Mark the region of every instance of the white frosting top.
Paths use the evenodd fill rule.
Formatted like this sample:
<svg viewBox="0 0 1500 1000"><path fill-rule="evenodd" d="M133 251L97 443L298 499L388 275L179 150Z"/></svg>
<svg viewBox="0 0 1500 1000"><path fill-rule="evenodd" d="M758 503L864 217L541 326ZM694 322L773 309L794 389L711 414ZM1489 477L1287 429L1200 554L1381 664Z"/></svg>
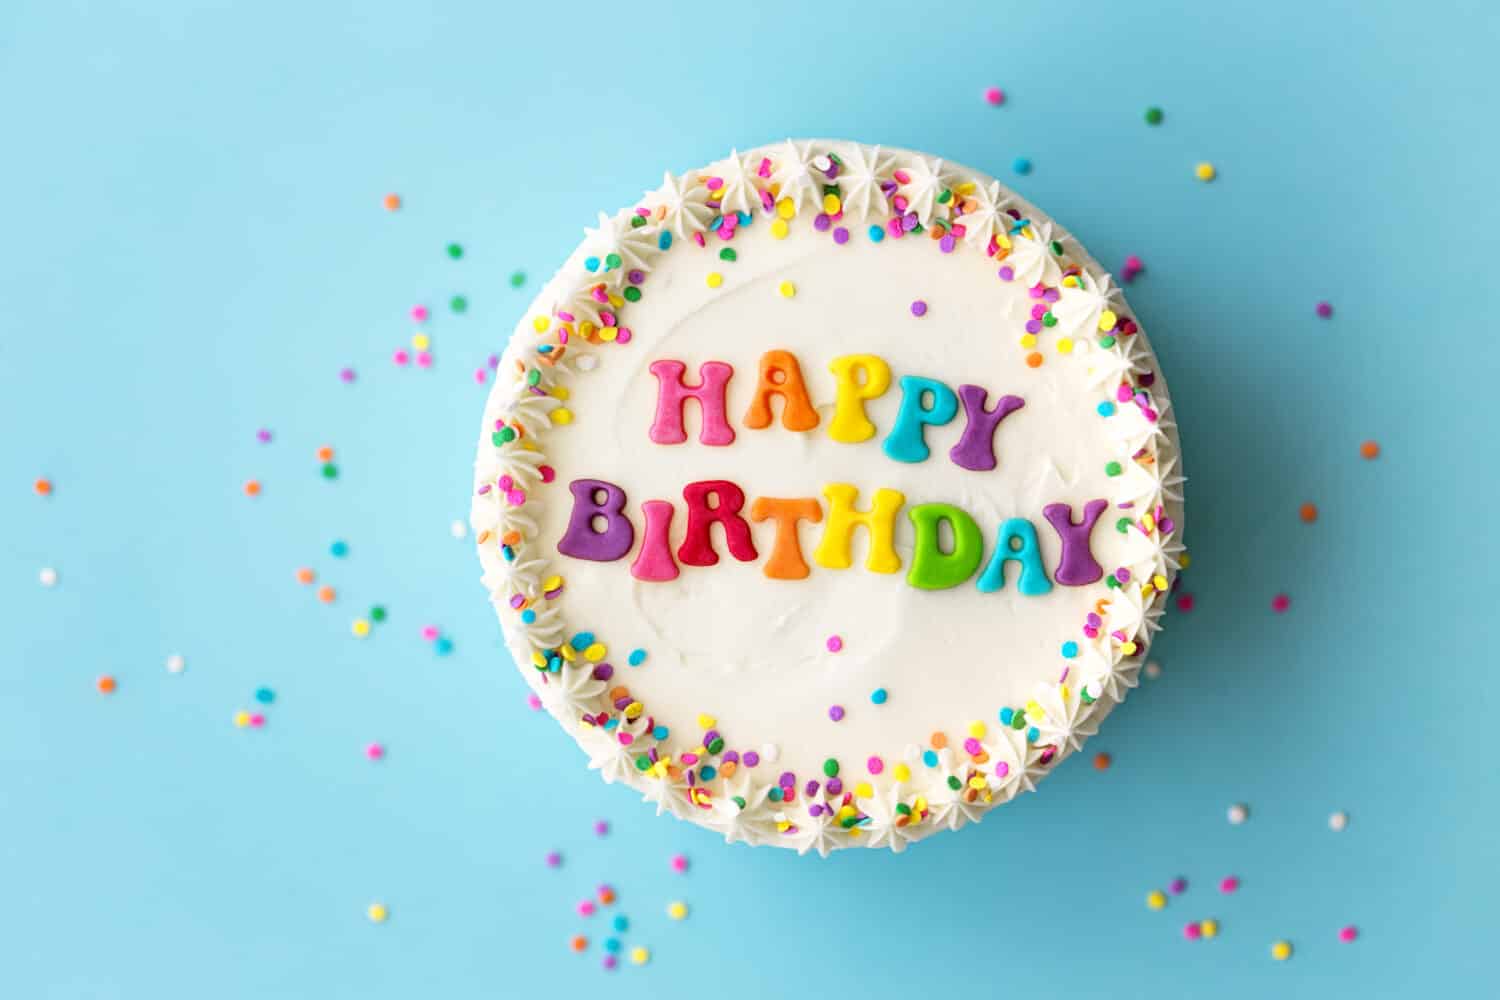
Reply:
<svg viewBox="0 0 1500 1000"><path fill-rule="evenodd" d="M662 811L719 830L729 839L819 852L861 844L898 850L940 828L956 828L1025 790L1079 747L1132 686L1182 558L1179 454L1164 381L1116 286L1066 233L991 177L920 154L838 141L787 141L672 177L632 208L600 219L517 326L484 414L471 519L488 587L520 671L606 780L629 782ZM756 558L732 557L721 526L709 529L717 565L682 565L670 581L639 580L630 567L648 541L642 502L670 501L672 554L687 535L685 485L727 480L744 491L746 516L756 498L814 498L823 519L798 525L806 579L768 578L776 522L749 523ZM897 460L884 447L903 405L905 375L985 389L988 407L1007 394L1025 401L993 430L994 468L976 472L948 457L969 423L967 411L925 429L926 460ZM917 544L910 509L947 503L970 515L983 537L983 559L970 578L947 589L920 589L907 581ZM862 511L880 488L905 496L893 533L899 573L869 571L870 531L854 530L850 568L831 568L816 552L831 523L827 484L853 485ZM701 406L684 406L684 444L653 441L661 360L682 361L691 386L707 361L732 366L725 397L732 444L703 444ZM557 547L574 514L573 481L598 480L622 489L634 539L626 556L604 562L562 554ZM854 444L830 436L837 386L830 362L851 354L878 356L890 366L891 388L864 405L875 436ZM794 354L819 421L811 430L788 430L780 398L768 428L746 426L762 355L777 349ZM1016 560L1006 561L1001 589L979 589L1002 527L1030 521L1050 590L1022 594ZM1075 523L1095 500L1109 501L1086 540L1103 577L1067 585L1058 577L1063 541L1043 508L1066 503ZM951 524L940 531L939 552L952 546Z"/></svg>

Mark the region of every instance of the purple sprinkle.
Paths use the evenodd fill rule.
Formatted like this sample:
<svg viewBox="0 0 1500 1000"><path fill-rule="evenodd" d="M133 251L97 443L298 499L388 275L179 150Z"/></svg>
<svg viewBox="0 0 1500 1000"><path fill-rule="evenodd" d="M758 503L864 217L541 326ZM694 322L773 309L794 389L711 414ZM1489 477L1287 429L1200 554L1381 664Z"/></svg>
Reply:
<svg viewBox="0 0 1500 1000"><path fill-rule="evenodd" d="M741 762L748 768L753 768L757 766L760 760L760 756L757 752L753 751L747 751L742 755Z"/></svg>
<svg viewBox="0 0 1500 1000"><path fill-rule="evenodd" d="M834 705L829 708L828 713L830 719L835 722L839 722L844 718L845 712L842 706Z"/></svg>
<svg viewBox="0 0 1500 1000"><path fill-rule="evenodd" d="M835 777L829 779L826 786L827 793L831 796L837 796L841 794L843 789L841 778Z"/></svg>
<svg viewBox="0 0 1500 1000"><path fill-rule="evenodd" d="M709 729L704 734L702 741L702 745L706 747L714 742L721 735L714 729Z"/></svg>
<svg viewBox="0 0 1500 1000"><path fill-rule="evenodd" d="M269 443L272 438L271 430L263 428L257 431L256 438L261 443Z"/></svg>
<svg viewBox="0 0 1500 1000"><path fill-rule="evenodd" d="M940 250L945 254L953 252L956 246L956 240L952 234L948 234L943 236L939 241Z"/></svg>
<svg viewBox="0 0 1500 1000"><path fill-rule="evenodd" d="M357 377L354 369L346 367L341 370L339 374L340 379L346 383L353 383Z"/></svg>
<svg viewBox="0 0 1500 1000"><path fill-rule="evenodd" d="M778 779L778 785L784 788L795 787L795 774L789 771L781 773Z"/></svg>
<svg viewBox="0 0 1500 1000"><path fill-rule="evenodd" d="M909 212L901 218L901 226L904 232L909 232L914 231L919 224L919 218L915 212Z"/></svg>
<svg viewBox="0 0 1500 1000"><path fill-rule="evenodd" d="M487 361L488 367L492 369L497 369L500 362L500 356L497 354L489 354Z"/></svg>
<svg viewBox="0 0 1500 1000"><path fill-rule="evenodd" d="M627 274L627 279L630 284L637 285L643 282L645 277L644 273L638 269L631 269Z"/></svg>
<svg viewBox="0 0 1500 1000"><path fill-rule="evenodd" d="M924 300L918 299L911 302L910 310L913 316L917 317L921 317L926 314L928 307Z"/></svg>
<svg viewBox="0 0 1500 1000"><path fill-rule="evenodd" d="M820 803L814 803L808 807L808 812L811 817L816 818L822 815L824 808Z"/></svg>
<svg viewBox="0 0 1500 1000"><path fill-rule="evenodd" d="M809 797L816 795L820 787L818 780L810 780L806 783L804 794Z"/></svg>
<svg viewBox="0 0 1500 1000"><path fill-rule="evenodd" d="M1331 317L1333 313L1333 308L1331 304L1325 301L1321 301L1316 304L1315 310L1318 317L1326 319Z"/></svg>
<svg viewBox="0 0 1500 1000"><path fill-rule="evenodd" d="M1026 321L1025 328L1028 333L1037 334L1041 332L1042 328L1042 322L1039 320L1034 319Z"/></svg>
<svg viewBox="0 0 1500 1000"><path fill-rule="evenodd" d="M1054 303L1060 300L1060 290L1053 288L1046 288L1042 297L1048 303Z"/></svg>
<svg viewBox="0 0 1500 1000"><path fill-rule="evenodd" d="M847 228L841 226L834 229L833 234L833 239L836 244L842 245L848 242L850 234Z"/></svg>
<svg viewBox="0 0 1500 1000"><path fill-rule="evenodd" d="M739 763L740 757L738 751L732 750L726 750L721 756L722 763Z"/></svg>
<svg viewBox="0 0 1500 1000"><path fill-rule="evenodd" d="M827 213L820 212L814 218L813 223L815 230L822 232L827 231L832 223L831 217Z"/></svg>
<svg viewBox="0 0 1500 1000"><path fill-rule="evenodd" d="M1003 280L1008 282L1013 280L1014 276L1014 271L1012 267L1008 265L1004 265L998 269L998 276Z"/></svg>
<svg viewBox="0 0 1500 1000"><path fill-rule="evenodd" d="M592 670L592 677L597 680L606 681L612 677L613 673L613 666L607 663L600 663Z"/></svg>

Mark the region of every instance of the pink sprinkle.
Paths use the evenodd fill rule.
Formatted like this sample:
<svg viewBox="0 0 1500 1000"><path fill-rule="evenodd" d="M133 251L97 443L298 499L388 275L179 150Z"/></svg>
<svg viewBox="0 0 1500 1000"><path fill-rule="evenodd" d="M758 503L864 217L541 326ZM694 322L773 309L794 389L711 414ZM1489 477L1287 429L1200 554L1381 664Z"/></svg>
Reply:
<svg viewBox="0 0 1500 1000"><path fill-rule="evenodd" d="M550 483L554 481L556 476L555 469L549 465L541 465L538 470L542 483Z"/></svg>
<svg viewBox="0 0 1500 1000"><path fill-rule="evenodd" d="M597 836L602 837L608 835L610 828L609 823L605 820L601 819L596 821L593 827L594 832Z"/></svg>
<svg viewBox="0 0 1500 1000"><path fill-rule="evenodd" d="M340 370L339 376L342 381L346 383L353 383L356 378L356 374L353 368L346 367Z"/></svg>
<svg viewBox="0 0 1500 1000"><path fill-rule="evenodd" d="M432 359L430 352L426 351L422 351L417 354L416 359L418 366L423 368L427 368L431 367Z"/></svg>
<svg viewBox="0 0 1500 1000"><path fill-rule="evenodd" d="M673 871L679 873L686 873L689 863L685 855L679 854L673 856L670 860L670 864Z"/></svg>
<svg viewBox="0 0 1500 1000"><path fill-rule="evenodd" d="M1230 875L1222 879L1220 885L1220 892L1228 894L1236 892L1240 885L1240 880L1235 876Z"/></svg>
<svg viewBox="0 0 1500 1000"><path fill-rule="evenodd" d="M882 759L877 756L873 756L867 759L867 770L872 775L878 775L882 773L884 769L884 764Z"/></svg>
<svg viewBox="0 0 1500 1000"><path fill-rule="evenodd" d="M1333 313L1333 308L1331 304L1325 301L1321 301L1316 304L1315 311L1318 317L1326 319L1331 317Z"/></svg>
<svg viewBox="0 0 1500 1000"><path fill-rule="evenodd" d="M841 637L837 635L833 635L828 638L826 643L827 649L831 652L836 653L841 651L843 647L843 641Z"/></svg>
<svg viewBox="0 0 1500 1000"><path fill-rule="evenodd" d="M1183 927L1183 936L1188 940L1197 940L1201 938L1202 932L1200 925L1196 922L1190 922Z"/></svg>
<svg viewBox="0 0 1500 1000"><path fill-rule="evenodd" d="M421 635L424 640L431 641L435 640L439 634L439 630L437 626L433 625L426 625L421 630Z"/></svg>
<svg viewBox="0 0 1500 1000"><path fill-rule="evenodd" d="M1271 605L1273 611L1277 613L1283 613L1289 609L1290 605L1290 597L1284 594L1277 594L1273 599Z"/></svg>
<svg viewBox="0 0 1500 1000"><path fill-rule="evenodd" d="M268 429L263 428L257 431L256 438L261 443L269 443L272 439L272 432Z"/></svg>
<svg viewBox="0 0 1500 1000"><path fill-rule="evenodd" d="M410 360L410 356L407 350L403 348L398 348L393 352L392 357L393 362L399 366L404 366L408 364Z"/></svg>
<svg viewBox="0 0 1500 1000"><path fill-rule="evenodd" d="M527 701L528 707L534 711L540 711L543 707L543 703L538 695L533 692L528 694Z"/></svg>
<svg viewBox="0 0 1500 1000"><path fill-rule="evenodd" d="M591 900L583 900L578 903L576 909L579 916L586 917L592 916L596 911L595 903Z"/></svg>
<svg viewBox="0 0 1500 1000"><path fill-rule="evenodd" d="M487 371L483 368L475 369L474 376L476 383L483 384L487 381Z"/></svg>
<svg viewBox="0 0 1500 1000"><path fill-rule="evenodd" d="M424 305L419 304L412 307L410 311L410 315L413 320L417 322L425 322L429 317L429 309Z"/></svg>
<svg viewBox="0 0 1500 1000"><path fill-rule="evenodd" d="M557 851L549 851L545 857L545 862L548 867L555 868L562 866L563 857L561 853Z"/></svg>
<svg viewBox="0 0 1500 1000"><path fill-rule="evenodd" d="M1339 932L1338 937L1341 942L1349 943L1355 941L1358 936L1358 929L1353 925L1343 927Z"/></svg>
<svg viewBox="0 0 1500 1000"><path fill-rule="evenodd" d="M995 87L988 87L984 93L984 98L987 103L993 106L998 106L1004 103L1006 94L1001 88Z"/></svg>
<svg viewBox="0 0 1500 1000"><path fill-rule="evenodd" d="M612 971L616 969L618 965L618 956L614 954L606 954L602 960L602 965L605 970Z"/></svg>
<svg viewBox="0 0 1500 1000"><path fill-rule="evenodd" d="M1176 605L1180 612L1187 613L1192 611L1195 603L1194 595L1185 592L1177 596Z"/></svg>
<svg viewBox="0 0 1500 1000"><path fill-rule="evenodd" d="M256 713L249 716L249 722L252 727L259 728L264 726L265 722L264 714Z"/></svg>
<svg viewBox="0 0 1500 1000"><path fill-rule="evenodd" d="M1173 879L1168 887L1168 891L1174 895L1179 895L1185 891L1187 887L1187 881L1183 878L1179 877Z"/></svg>
<svg viewBox="0 0 1500 1000"><path fill-rule="evenodd" d="M383 759L385 755L385 749L383 745L379 743L370 743L365 749L365 755L372 761L377 761Z"/></svg>

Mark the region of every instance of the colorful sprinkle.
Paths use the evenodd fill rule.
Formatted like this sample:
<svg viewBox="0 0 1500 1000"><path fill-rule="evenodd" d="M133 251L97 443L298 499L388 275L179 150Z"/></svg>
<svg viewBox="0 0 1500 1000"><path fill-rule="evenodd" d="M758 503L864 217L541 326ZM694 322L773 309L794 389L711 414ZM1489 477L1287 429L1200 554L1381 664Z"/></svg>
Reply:
<svg viewBox="0 0 1500 1000"><path fill-rule="evenodd" d="M677 854L670 859L670 866L673 871L680 874L684 873L688 870L689 864L688 858L685 855Z"/></svg>
<svg viewBox="0 0 1500 1000"><path fill-rule="evenodd" d="M1346 829L1349 821L1349 815L1341 810L1330 815L1328 821L1328 826L1331 831L1336 832L1341 832Z"/></svg>
<svg viewBox="0 0 1500 1000"><path fill-rule="evenodd" d="M668 904L667 913L670 918L674 920L684 920L688 914L688 907L686 903L681 901L674 901Z"/></svg>
<svg viewBox="0 0 1500 1000"><path fill-rule="evenodd" d="M1315 307L1315 312L1318 317L1326 319L1333 315L1333 307L1328 301L1319 301Z"/></svg>
<svg viewBox="0 0 1500 1000"><path fill-rule="evenodd" d="M1291 601L1288 595L1284 594L1278 594L1273 597L1271 604L1273 612L1278 613L1284 613L1289 609Z"/></svg>
<svg viewBox="0 0 1500 1000"><path fill-rule="evenodd" d="M1003 104L1006 96L1004 91L1001 88L992 86L987 88L984 92L984 100L989 104L993 106L998 106Z"/></svg>
<svg viewBox="0 0 1500 1000"><path fill-rule="evenodd" d="M1358 936L1358 929L1353 925L1349 925L1340 929L1338 936L1339 941L1346 943L1350 943L1356 940Z"/></svg>
<svg viewBox="0 0 1500 1000"><path fill-rule="evenodd" d="M826 642L826 647L829 652L837 653L841 651L843 647L843 639L838 635L831 635Z"/></svg>
<svg viewBox="0 0 1500 1000"><path fill-rule="evenodd" d="M1028 175L1032 172L1033 166L1031 160L1025 157L1018 157L1013 160L1012 167L1013 171L1019 175Z"/></svg>
<svg viewBox="0 0 1500 1000"><path fill-rule="evenodd" d="M389 913L386 905L379 902L375 902L368 905L366 909L366 915L369 921L376 923L384 923L388 918Z"/></svg>
<svg viewBox="0 0 1500 1000"><path fill-rule="evenodd" d="M1152 106L1146 109L1144 113L1144 119L1147 124L1153 126L1158 125L1164 120L1164 112L1160 107Z"/></svg>
<svg viewBox="0 0 1500 1000"><path fill-rule="evenodd" d="M630 960L633 964L638 966L647 964L650 959L650 950L644 947L638 946L632 948L629 953Z"/></svg>
<svg viewBox="0 0 1500 1000"><path fill-rule="evenodd" d="M1271 947L1271 955L1274 960L1279 961L1284 961L1291 957L1293 952L1292 945L1288 942L1284 940L1277 940Z"/></svg>
<svg viewBox="0 0 1500 1000"><path fill-rule="evenodd" d="M402 206L402 199L397 193L388 193L383 197L382 202L383 208L389 212L394 212L399 210Z"/></svg>
<svg viewBox="0 0 1500 1000"><path fill-rule="evenodd" d="M1168 904L1167 896L1159 890L1153 890L1146 896L1146 904L1150 910L1161 910Z"/></svg>
<svg viewBox="0 0 1500 1000"><path fill-rule="evenodd" d="M1225 876L1221 881L1219 886L1221 893L1227 894L1231 894L1237 891L1240 886L1240 879L1236 876Z"/></svg>
<svg viewBox="0 0 1500 1000"><path fill-rule="evenodd" d="M919 318L925 316L928 310L927 303L923 300L919 299L912 302L910 306L910 310L912 315Z"/></svg>
<svg viewBox="0 0 1500 1000"><path fill-rule="evenodd" d="M1112 763L1112 758L1110 754L1104 752L1096 753L1093 761L1093 765L1096 770L1101 771L1108 770Z"/></svg>
<svg viewBox="0 0 1500 1000"><path fill-rule="evenodd" d="M1312 523L1317 520L1319 513L1318 507L1314 504L1310 502L1305 502L1299 508L1299 518L1305 523Z"/></svg>
<svg viewBox="0 0 1500 1000"><path fill-rule="evenodd" d="M1381 450L1379 444L1373 440L1367 440L1360 445L1360 453L1361 457L1367 460L1373 460L1379 457Z"/></svg>
<svg viewBox="0 0 1500 1000"><path fill-rule="evenodd" d="M876 705L884 705L888 699L888 693L886 689L882 688L877 688L871 693L870 698L871 702Z"/></svg>
<svg viewBox="0 0 1500 1000"><path fill-rule="evenodd" d="M97 690L101 693L106 694L113 694L117 689L117 683L116 678L110 675L102 675L96 679L95 685Z"/></svg>
<svg viewBox="0 0 1500 1000"><path fill-rule="evenodd" d="M1217 174L1216 169L1213 164L1205 161L1198 163L1193 172L1198 180L1205 182L1210 182L1214 180Z"/></svg>
<svg viewBox="0 0 1500 1000"><path fill-rule="evenodd" d="M1248 819L1249 813L1248 805L1237 803L1229 807L1227 813L1227 818L1230 824L1235 825L1239 825L1243 823Z"/></svg>
<svg viewBox="0 0 1500 1000"><path fill-rule="evenodd" d="M828 716L832 721L837 722L841 721L845 716L845 711L843 707L839 705L833 705L828 710Z"/></svg>

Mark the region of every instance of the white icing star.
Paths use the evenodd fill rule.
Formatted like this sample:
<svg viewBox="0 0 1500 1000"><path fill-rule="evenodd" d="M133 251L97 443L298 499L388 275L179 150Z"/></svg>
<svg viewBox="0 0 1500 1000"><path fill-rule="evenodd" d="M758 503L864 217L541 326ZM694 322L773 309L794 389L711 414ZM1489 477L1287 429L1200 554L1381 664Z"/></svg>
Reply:
<svg viewBox="0 0 1500 1000"><path fill-rule="evenodd" d="M633 212L625 211L611 217L601 212L596 227L585 229L584 253L599 259L598 269L592 273L596 278L609 281L617 286L630 269L649 271L656 252L656 228L649 224L633 226L631 220L638 217ZM617 256L621 262L611 268L609 261L611 255Z"/></svg>
<svg viewBox="0 0 1500 1000"><path fill-rule="evenodd" d="M698 172L694 171L678 177L669 172L664 173L662 185L656 191L646 193L647 203L654 202L662 208L660 225L680 239L686 239L706 229L714 214L713 210L706 205L708 191L699 178Z"/></svg>
<svg viewBox="0 0 1500 1000"><path fill-rule="evenodd" d="M1049 245L1053 239L1051 223L1030 224L1026 229L1033 235L1027 236L1025 231L1011 234L1012 251L1005 261L1014 273L1014 280L1020 281L1028 288L1042 283L1052 287L1057 284L1061 271L1057 258Z"/></svg>
<svg viewBox="0 0 1500 1000"><path fill-rule="evenodd" d="M606 683L593 677L592 665L579 665L568 663L559 672L542 674L543 683L540 687L539 696L545 706L555 715L567 718L576 723L583 714L593 714L595 700L606 688Z"/></svg>
<svg viewBox="0 0 1500 1000"><path fill-rule="evenodd" d="M822 173L811 166L811 143L805 143L801 148L789 138L773 155L775 166L770 179L777 186L778 198L788 198L796 208L801 209L805 200L814 210L820 206L822 198Z"/></svg>
<svg viewBox="0 0 1500 1000"><path fill-rule="evenodd" d="M1139 657L1119 657L1102 652L1096 642L1087 644L1075 668L1080 682L1093 698L1108 698L1116 702L1124 700L1127 691L1138 686L1138 675L1141 663Z"/></svg>
<svg viewBox="0 0 1500 1000"><path fill-rule="evenodd" d="M844 211L847 216L867 218L887 215L890 211L886 197L881 188L882 174L889 174L890 158L882 155L879 145L869 148L856 144L840 154L843 165L836 179L839 186Z"/></svg>
<svg viewBox="0 0 1500 1000"><path fill-rule="evenodd" d="M955 221L965 227L964 240L981 251L987 251L992 237L1005 237L1012 219L1005 210L1013 200L1002 194L999 182L992 181L987 184L979 184L967 198L976 204L972 210L958 216Z"/></svg>
<svg viewBox="0 0 1500 1000"><path fill-rule="evenodd" d="M716 178L721 182L720 186L709 191L708 198L719 201L721 214L732 212L753 213L762 207L753 170L746 165L745 158L733 149L729 157L714 164L703 172L705 177Z"/></svg>
<svg viewBox="0 0 1500 1000"><path fill-rule="evenodd" d="M1040 735L1037 743L1055 745L1061 754L1078 750L1086 739L1094 734L1097 728L1089 723L1091 705L1084 704L1074 685L1041 684L1035 691L1032 702L1043 710L1040 717L1035 717L1031 704L1028 705L1027 722L1037 727Z"/></svg>
<svg viewBox="0 0 1500 1000"><path fill-rule="evenodd" d="M902 803L902 785L893 784L872 797L862 801L868 820L864 825L867 846L874 848L887 847L897 853L904 851L908 843L919 838L919 828L909 820L902 824L903 817L898 808Z"/></svg>
<svg viewBox="0 0 1500 1000"><path fill-rule="evenodd" d="M1060 332L1089 337L1099 334L1099 321L1106 309L1115 309L1120 305L1119 290L1113 287L1111 278L1107 273L1097 280L1086 272L1078 276L1081 287L1061 286L1059 300L1051 310L1058 319Z"/></svg>
<svg viewBox="0 0 1500 1000"><path fill-rule="evenodd" d="M907 211L916 213L920 222L925 226L929 225L938 206L937 198L949 187L944 161L940 158L934 160L924 156L916 156L909 165L903 168L908 178L907 183L900 186L899 191L907 200Z"/></svg>

